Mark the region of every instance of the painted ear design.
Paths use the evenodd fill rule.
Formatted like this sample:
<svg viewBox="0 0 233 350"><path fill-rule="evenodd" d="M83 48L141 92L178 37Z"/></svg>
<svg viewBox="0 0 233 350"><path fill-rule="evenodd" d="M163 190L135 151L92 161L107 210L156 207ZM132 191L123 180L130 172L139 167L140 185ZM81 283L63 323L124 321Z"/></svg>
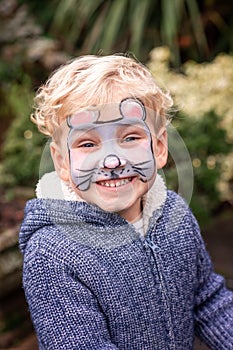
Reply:
<svg viewBox="0 0 233 350"><path fill-rule="evenodd" d="M97 110L82 110L72 115L67 118L67 123L70 128L77 129L80 125L85 124L93 123L94 122L98 119L99 115L99 111Z"/></svg>
<svg viewBox="0 0 233 350"><path fill-rule="evenodd" d="M146 116L146 113L145 108L143 104L140 100L131 98L127 98L127 99L122 100L120 104L120 112L123 117L130 118L137 118L143 120L145 120Z"/></svg>

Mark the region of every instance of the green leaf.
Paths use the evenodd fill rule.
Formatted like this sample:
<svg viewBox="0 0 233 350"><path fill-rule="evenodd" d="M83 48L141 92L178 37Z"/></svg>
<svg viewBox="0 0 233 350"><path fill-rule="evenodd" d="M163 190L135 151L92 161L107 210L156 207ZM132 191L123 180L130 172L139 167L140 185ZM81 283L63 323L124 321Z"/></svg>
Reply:
<svg viewBox="0 0 233 350"><path fill-rule="evenodd" d="M110 51L114 44L119 33L123 21L123 17L124 19L127 14L128 16L127 7L128 1L124 0L117 0L113 1L108 13L107 12L107 17L104 23L103 24L103 28L104 28L102 37L101 42L101 48L105 51Z"/></svg>
<svg viewBox="0 0 233 350"><path fill-rule="evenodd" d="M139 55L142 43L144 31L146 26L148 16L151 5L151 0L146 0L142 1L138 0L140 1L131 1L130 20L129 27L130 25L131 32L132 38L131 36L130 48L134 53L136 56Z"/></svg>
<svg viewBox="0 0 233 350"><path fill-rule="evenodd" d="M191 22L193 31L196 41L198 47L200 52L206 51L208 50L208 46L206 38L204 31L203 25L201 20L200 13L198 6L197 1L191 0L186 0L187 5L189 12Z"/></svg>

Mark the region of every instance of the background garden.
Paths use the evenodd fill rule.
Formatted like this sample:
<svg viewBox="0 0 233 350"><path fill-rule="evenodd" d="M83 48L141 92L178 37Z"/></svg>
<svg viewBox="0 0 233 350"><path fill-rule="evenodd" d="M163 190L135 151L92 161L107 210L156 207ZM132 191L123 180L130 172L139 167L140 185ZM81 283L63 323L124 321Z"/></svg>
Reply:
<svg viewBox="0 0 233 350"><path fill-rule="evenodd" d="M28 315L21 287L22 257L17 246L18 227L23 217L23 208L26 200L34 196L34 187L39 177L41 154L47 141L45 137L39 134L30 119L34 93L56 67L73 57L90 53L102 55L123 52L136 57L150 68L160 86L169 90L174 97L176 114L172 124L187 148L194 177L194 185L190 204L199 221L217 270L225 276L229 287L233 289L233 218L233 45L233 2L229 0L100 0L0 0L0 187L0 349L37 349L34 338L31 334L32 327ZM177 174L177 163L171 153L168 164L163 171L168 187L179 191L179 178ZM187 166L181 158L179 168ZM178 154L181 143L176 145ZM48 170L52 166L48 160ZM185 168L182 181L185 176Z"/></svg>

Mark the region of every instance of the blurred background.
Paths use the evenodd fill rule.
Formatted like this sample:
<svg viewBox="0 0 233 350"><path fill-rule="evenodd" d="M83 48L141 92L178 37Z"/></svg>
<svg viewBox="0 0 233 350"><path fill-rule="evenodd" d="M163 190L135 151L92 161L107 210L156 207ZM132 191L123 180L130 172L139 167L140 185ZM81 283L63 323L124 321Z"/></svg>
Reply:
<svg viewBox="0 0 233 350"><path fill-rule="evenodd" d="M44 136L39 134L30 119L34 93L53 70L71 58L89 53L104 55L112 53L126 53L134 57L148 66L160 86L169 90L174 98L177 112L173 123L184 141L190 155L194 173L194 187L190 205L200 223L203 235L217 271L225 276L228 287L233 289L233 118L233 2L228 0L55 0L0 0L0 215L0 349L36 350L37 346L22 289L21 277L22 267L22 258L17 245L19 226L23 216L23 208L27 199L34 197L34 188L39 176L40 157L47 140ZM178 181L174 161L171 156L164 171L168 187L177 191ZM208 349L197 341L195 349Z"/></svg>

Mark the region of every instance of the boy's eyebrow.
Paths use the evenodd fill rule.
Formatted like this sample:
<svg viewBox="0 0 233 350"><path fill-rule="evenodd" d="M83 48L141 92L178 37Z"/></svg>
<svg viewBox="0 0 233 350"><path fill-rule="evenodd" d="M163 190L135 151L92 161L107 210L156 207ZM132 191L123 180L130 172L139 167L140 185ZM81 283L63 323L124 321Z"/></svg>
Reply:
<svg viewBox="0 0 233 350"><path fill-rule="evenodd" d="M92 123L88 123L86 124L81 124L75 127L70 128L73 130L82 131L84 130L87 131L91 131L96 128L93 126L96 124Z"/></svg>
<svg viewBox="0 0 233 350"><path fill-rule="evenodd" d="M118 124L118 129L128 130L129 129L134 129L134 130L136 129L143 130L145 129L144 125L143 125L140 123L123 123L125 124L121 123L123 124Z"/></svg>
<svg viewBox="0 0 233 350"><path fill-rule="evenodd" d="M142 126L142 124L138 118L136 118L133 121L131 117L129 120L125 119L116 120L108 122L97 122L81 124L77 126L73 127L69 127L74 131L84 131L88 132L95 131L97 130L98 133L98 128L102 126L110 126L108 127L114 126L114 128L118 129L134 127L136 126L141 128L142 130L143 128L144 122Z"/></svg>
<svg viewBox="0 0 233 350"><path fill-rule="evenodd" d="M99 134L94 128L88 129L88 128L86 129L70 129L74 131L74 132L69 134L68 138L68 142L71 143L76 142L78 140L89 138L99 138Z"/></svg>

